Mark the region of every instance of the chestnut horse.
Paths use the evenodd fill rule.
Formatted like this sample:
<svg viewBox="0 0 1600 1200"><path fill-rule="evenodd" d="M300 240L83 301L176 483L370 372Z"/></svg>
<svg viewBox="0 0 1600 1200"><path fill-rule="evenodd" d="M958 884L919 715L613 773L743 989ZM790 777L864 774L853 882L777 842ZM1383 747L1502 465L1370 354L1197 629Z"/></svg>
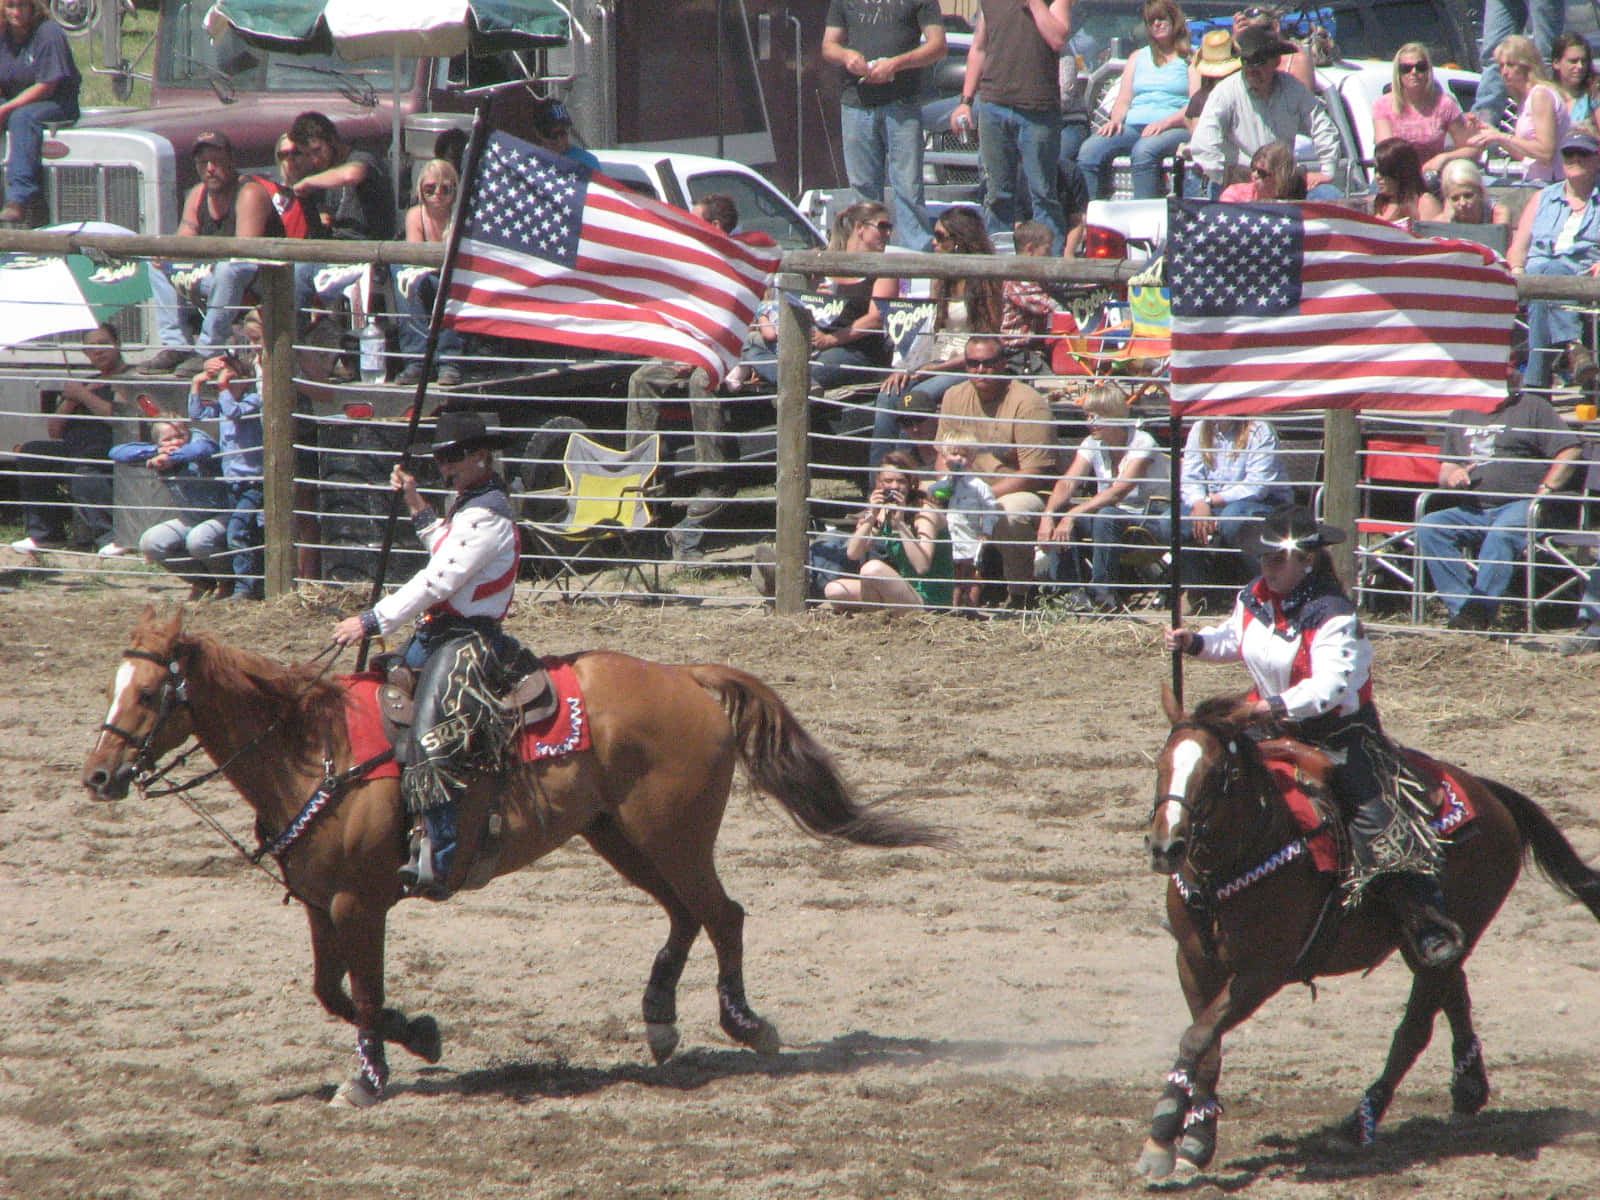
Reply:
<svg viewBox="0 0 1600 1200"><path fill-rule="evenodd" d="M1471 1017L1464 957L1444 970L1419 966L1390 911L1377 902L1363 903L1320 937L1312 934L1339 880L1318 870L1299 844L1302 836L1255 744L1246 734L1250 706L1245 696L1215 697L1186 714L1167 688L1162 701L1172 728L1158 760L1155 806L1145 840L1153 870L1169 876L1167 915L1177 946L1177 972L1193 1021L1184 1033L1137 1167L1150 1181L1187 1179L1208 1165L1216 1148L1221 1039L1288 982L1371 969L1399 948L1413 972L1412 990L1381 1074L1338 1130L1341 1138L1360 1145L1370 1142L1396 1088L1430 1040L1435 1017L1443 1009L1452 1030L1452 1103L1456 1114L1475 1114L1487 1101L1490 1087ZM1534 802L1502 784L1450 767L1451 776L1465 787L1475 816L1467 836L1445 839L1445 866L1441 880L1450 916L1463 928L1469 953L1511 890L1527 853L1556 887L1581 902L1600 919L1600 874L1586 866L1546 813Z"/></svg>
<svg viewBox="0 0 1600 1200"><path fill-rule="evenodd" d="M589 652L570 658L584 693L594 743L590 750L525 766L474 785L466 810L497 790L505 818L496 875L522 868L579 834L630 883L649 893L668 912L670 931L654 962L642 1001L648 1044L658 1063L676 1049L676 988L691 946L704 925L718 957L717 993L722 1027L732 1038L766 1055L779 1050L778 1031L749 1008L742 981L743 909L726 894L714 868L714 847L737 761L742 761L755 788L776 798L803 829L867 846L942 845L941 831L855 801L831 760L770 688L749 674L721 665L670 666L609 652ZM150 777L157 760L192 736L256 813L257 835L266 844L294 824L323 780L351 766L342 688L309 665L289 666L183 628L181 611L164 620L147 609L112 681L108 715L82 770L82 783L97 800L116 800ZM386 914L401 896L398 880L408 826L394 778L357 781L278 856L286 885L308 913L314 959L314 993L329 1013L356 1025L360 1070L336 1091L335 1104L364 1107L382 1099L388 1076L384 1042L394 1042L433 1063L442 1051L436 1022L385 1007L384 946ZM473 857L480 834L464 819L458 874Z"/></svg>

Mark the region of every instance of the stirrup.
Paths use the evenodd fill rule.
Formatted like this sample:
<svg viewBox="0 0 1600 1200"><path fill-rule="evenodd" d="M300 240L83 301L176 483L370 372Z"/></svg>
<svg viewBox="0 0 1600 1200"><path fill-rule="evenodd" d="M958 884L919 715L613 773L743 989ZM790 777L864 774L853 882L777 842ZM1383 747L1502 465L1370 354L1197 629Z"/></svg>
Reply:
<svg viewBox="0 0 1600 1200"><path fill-rule="evenodd" d="M423 822L419 821L413 829L409 840L410 858L398 871L404 897L421 898L437 901L447 899L450 894L442 878L435 873L435 859L432 841Z"/></svg>

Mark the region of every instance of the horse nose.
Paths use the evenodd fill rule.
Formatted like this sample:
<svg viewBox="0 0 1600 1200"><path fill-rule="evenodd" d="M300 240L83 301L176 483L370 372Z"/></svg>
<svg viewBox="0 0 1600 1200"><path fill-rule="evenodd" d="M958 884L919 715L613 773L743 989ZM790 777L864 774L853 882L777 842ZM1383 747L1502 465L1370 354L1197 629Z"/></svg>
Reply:
<svg viewBox="0 0 1600 1200"><path fill-rule="evenodd" d="M114 800L124 798L127 794L132 775L132 768L123 768L114 772L98 767L85 772L81 781L96 799L105 800Z"/></svg>

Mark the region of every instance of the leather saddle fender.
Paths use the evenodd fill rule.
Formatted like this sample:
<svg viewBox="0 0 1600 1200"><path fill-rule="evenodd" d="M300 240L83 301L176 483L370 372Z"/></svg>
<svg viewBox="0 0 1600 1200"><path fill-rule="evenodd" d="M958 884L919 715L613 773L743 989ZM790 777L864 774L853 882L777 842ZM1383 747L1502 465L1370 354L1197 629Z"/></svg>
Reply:
<svg viewBox="0 0 1600 1200"><path fill-rule="evenodd" d="M382 730L392 746L398 747L413 725L416 707L414 692L417 676L416 670L395 662L385 669L386 681L376 690ZM501 701L507 709L520 711L520 725L527 727L541 724L557 710L558 698L547 671L541 665L520 679Z"/></svg>

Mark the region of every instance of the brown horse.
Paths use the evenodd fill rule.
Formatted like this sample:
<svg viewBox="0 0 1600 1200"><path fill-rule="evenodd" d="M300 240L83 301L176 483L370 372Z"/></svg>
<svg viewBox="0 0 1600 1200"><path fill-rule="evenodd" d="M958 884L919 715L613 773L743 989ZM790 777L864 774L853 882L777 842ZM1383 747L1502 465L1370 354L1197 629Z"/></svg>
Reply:
<svg viewBox="0 0 1600 1200"><path fill-rule="evenodd" d="M584 692L593 738L591 750L530 765L474 785L467 808L497 790L505 816L497 875L524 867L578 834L629 882L649 893L668 913L671 931L655 959L642 1002L650 1049L659 1063L676 1049L676 988L692 944L703 925L717 953L720 1021L729 1036L765 1055L779 1050L778 1031L748 1007L742 979L742 908L727 896L714 868L714 847L737 760L743 762L755 788L776 798L805 831L875 846L940 845L943 833L854 800L831 760L770 688L749 674L721 665L669 666L604 651L570 658ZM96 799L115 800L149 777L157 761L192 735L254 810L262 844L303 823L304 833L277 854L287 885L308 914L314 958L314 993L329 1013L356 1025L360 1070L336 1092L334 1103L364 1107L382 1099L388 1075L384 1043L393 1041L432 1063L442 1053L436 1023L385 1007L384 944L387 912L397 902L407 823L394 778L359 781L314 819L298 820L321 783L351 765L342 688L308 665L289 666L183 629L181 611L164 620L147 609L111 685L108 716L83 767L82 782ZM474 855L479 834L464 820L458 874Z"/></svg>
<svg viewBox="0 0 1600 1200"><path fill-rule="evenodd" d="M1207 700L1190 715L1165 688L1162 699L1172 728L1157 763L1157 791L1146 842L1153 870L1170 876L1166 913L1177 944L1177 972L1194 1022L1185 1030L1137 1167L1150 1180L1186 1180L1208 1165L1215 1151L1221 1039L1289 981L1371 969L1399 948L1414 973L1412 989L1383 1070L1338 1132L1342 1140L1370 1143L1396 1088L1429 1041L1436 1015L1443 1009L1452 1030L1452 1103L1456 1114L1475 1114L1488 1100L1489 1086L1478 1040L1473 1031L1464 958L1445 969L1420 968L1390 911L1376 902L1363 903L1323 936L1312 935L1327 902L1340 884L1297 851L1302 835L1247 730L1249 705L1242 695ZM1476 813L1471 836L1448 839L1442 883L1450 914L1465 933L1469 953L1512 888L1527 852L1553 884L1600 916L1600 874L1587 867L1542 808L1513 789L1451 768Z"/></svg>

